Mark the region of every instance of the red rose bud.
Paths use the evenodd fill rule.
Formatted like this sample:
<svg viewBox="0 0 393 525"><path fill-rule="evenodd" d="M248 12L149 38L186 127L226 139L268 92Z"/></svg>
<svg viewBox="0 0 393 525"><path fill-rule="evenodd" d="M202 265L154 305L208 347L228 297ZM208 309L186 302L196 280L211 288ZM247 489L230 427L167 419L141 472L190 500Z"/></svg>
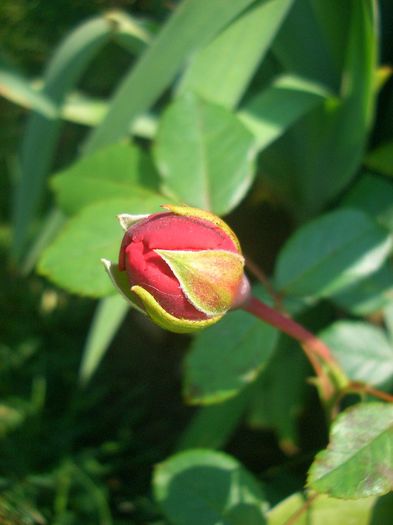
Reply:
<svg viewBox="0 0 393 525"><path fill-rule="evenodd" d="M146 216L119 215L121 226L126 230L121 246L118 266L107 261L103 261L114 283L127 298L145 312L159 325L174 332L190 332L198 330L216 322L231 308L236 306L248 296L248 282L243 272L244 262L239 243L234 233L223 221L211 213L190 207L169 205L164 207L169 211Z"/></svg>

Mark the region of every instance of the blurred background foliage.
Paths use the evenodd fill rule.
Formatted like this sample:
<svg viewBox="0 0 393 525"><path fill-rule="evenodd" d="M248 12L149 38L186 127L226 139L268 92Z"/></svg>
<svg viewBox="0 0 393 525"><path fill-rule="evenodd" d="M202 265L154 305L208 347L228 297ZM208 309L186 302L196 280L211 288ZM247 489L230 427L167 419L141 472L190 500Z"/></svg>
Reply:
<svg viewBox="0 0 393 525"><path fill-rule="evenodd" d="M151 483L153 467L177 451L203 446L207 455L188 459L237 472L239 461L263 484L263 497L243 472L251 509L239 509L216 523L254 525L264 522L254 499L264 498L265 505L276 508L268 523L282 525L303 503L302 491L307 471L317 451L326 446L329 431L314 388L307 380L312 371L296 344L255 327L249 340L272 341L263 356L250 354L250 363L234 363L245 375L252 370L254 382L237 372L235 385L217 377L210 385L205 375L200 381L213 401L202 408L185 405L182 395L197 406L197 393L192 400L198 370L205 370L237 348L221 348L219 341L233 341L232 328L243 329L247 322L240 316L224 320L219 333L210 332L193 341L185 361L182 354L190 347L190 338L161 332L136 312L128 312L116 302L100 303L103 312L82 288L79 296L66 292L74 286L56 274L57 267L47 254L39 263L51 281L32 271L43 246L33 244L44 230L43 245L53 238L53 234L74 211L61 182L61 174L71 175L89 130L85 120L101 121L103 103L144 48L143 38L124 42L110 42L94 55L78 81L78 90L96 104L86 118L79 110L64 121L56 153L45 172L43 188L35 212L28 216L27 240L15 251L17 229L15 188L21 180L17 160L29 116L24 103L15 103L0 78L0 256L1 265L0 324L0 523L6 525L50 524L55 525L131 525L177 523L210 525L209 519L181 520L183 510L164 498L166 478L179 467L168 460L155 475L154 496ZM268 108L281 106L274 83L281 73L298 77L305 83L284 83L284 90L301 91L299 110L279 135L255 127L259 141L255 177L240 195L216 202L240 237L246 253L272 275L283 242L302 224L348 202L371 213L386 228L393 230L391 193L393 121L393 100L391 71L393 6L390 0L378 1L380 41L378 76L365 58L368 52L354 43L352 80L367 87L348 104L348 119L334 121L335 104L348 86L341 83L346 61L347 30L352 20L351 7L320 0L296 0L274 36L249 85L228 93L224 106L246 123L260 106L273 121L278 116ZM0 69L42 84L43 71L59 42L81 23L115 9L132 14L152 39L181 2L153 0L33 0L3 0L0 4ZM316 332L333 326L336 320L361 318L366 325L392 329L391 296L391 255L387 254L380 274L374 274L359 288L348 288L329 300L318 295L307 311L297 303L287 307ZM308 517L315 525L356 522L384 525L393 507L392 497L386 496L345 507L336 500L319 500ZM176 126L176 113L167 109L176 96L164 85L153 106L153 129L148 118L133 135L140 150L150 152L151 134L162 111L166 109L154 151L156 168L174 160L168 153L172 137L165 134L165 121L169 130ZM190 86L216 104L214 89L199 81L197 68L175 84L178 92ZM369 80L380 88L372 128L371 117ZM48 191L46 177L60 172L51 183L62 212L53 216L53 192ZM183 198L180 177L169 184L168 194ZM374 178L363 190L356 186L365 168ZM342 164L335 179L330 161L332 150ZM108 334L102 327L109 310L115 313ZM318 36L322 26L329 45L324 49ZM391 392L393 374L381 386ZM375 178L386 183L373 194ZM322 19L308 18L310 5ZM224 449L228 456L216 456L213 449ZM218 114L204 108L213 123ZM211 357L205 355L208 348L219 348ZM385 356L378 364L383 368L390 358ZM339 339L340 334L333 330L327 336ZM181 500L181 486L172 488ZM196 109L188 100L185 112ZM134 199L149 203L145 194ZM266 99L254 102L262 91ZM283 106L286 116L293 109ZM341 141L334 141L337 128ZM344 158L349 149L352 153L348 161Z"/></svg>

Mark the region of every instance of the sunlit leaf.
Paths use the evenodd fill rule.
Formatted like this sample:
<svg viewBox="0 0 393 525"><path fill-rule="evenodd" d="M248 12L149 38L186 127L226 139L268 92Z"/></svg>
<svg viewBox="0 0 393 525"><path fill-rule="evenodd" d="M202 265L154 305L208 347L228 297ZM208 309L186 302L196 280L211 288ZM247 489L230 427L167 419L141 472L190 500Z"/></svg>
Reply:
<svg viewBox="0 0 393 525"><path fill-rule="evenodd" d="M120 144L115 144L83 158L73 164L69 168L52 178L51 183L56 195L58 204L66 213L73 214L88 205L97 201L113 198L129 198L135 200L148 200L155 196L158 198L158 193L152 193L157 189L158 177L153 165L149 158L141 149L134 145ZM161 196L162 203L166 199Z"/></svg>
<svg viewBox="0 0 393 525"><path fill-rule="evenodd" d="M357 500L348 500L338 499L320 495L315 500L310 503L306 497L302 494L296 493L285 499L269 511L268 516L268 525L283 525L290 519L299 513L295 523L298 525L337 525L337 523L344 525L367 525L381 523L385 523L382 521L374 523L373 516L377 510L379 499L375 496L364 498Z"/></svg>
<svg viewBox="0 0 393 525"><path fill-rule="evenodd" d="M390 252L392 243L388 232L376 224L366 215L360 211L348 209L339 209L318 218L297 230L281 250L276 267L276 283L280 290L286 294L309 296L326 297L366 277L376 271L382 264Z"/></svg>
<svg viewBox="0 0 393 525"><path fill-rule="evenodd" d="M309 471L308 482L309 487L317 491L335 497L350 499L361 498L374 495L383 495L393 489L393 408L392 404L372 403L363 403L350 408L340 415L332 427L329 446L317 455Z"/></svg>
<svg viewBox="0 0 393 525"><path fill-rule="evenodd" d="M350 379L355 380L362 381L372 385L380 385L393 378L393 347L388 340L383 330L370 324L364 322L346 321L337 321L322 332L320 336L327 344Z"/></svg>
<svg viewBox="0 0 393 525"><path fill-rule="evenodd" d="M123 233L116 218L117 213L131 210L136 213L153 213L160 210L161 198L157 197L142 201L138 198L113 199L92 204L68 221L55 240L43 253L37 269L55 283L71 292L94 297L100 297L114 293L113 284L106 273L101 262L102 257L115 261L117 260Z"/></svg>
<svg viewBox="0 0 393 525"><path fill-rule="evenodd" d="M166 111L160 122L156 140L155 153L158 168L162 176L166 192L191 205L212 211L219 215L228 213L239 203L252 183L254 173L253 160L255 149L253 136L231 112L219 106L205 102L195 96L188 94L176 100Z"/></svg>

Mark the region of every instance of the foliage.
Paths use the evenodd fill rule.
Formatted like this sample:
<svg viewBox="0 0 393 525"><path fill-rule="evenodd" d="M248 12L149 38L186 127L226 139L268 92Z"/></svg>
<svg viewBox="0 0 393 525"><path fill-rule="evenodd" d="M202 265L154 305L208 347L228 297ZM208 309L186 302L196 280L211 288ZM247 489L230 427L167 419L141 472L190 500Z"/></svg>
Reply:
<svg viewBox="0 0 393 525"><path fill-rule="evenodd" d="M0 251L2 267L0 366L0 522L5 524L102 525L180 524L282 525L288 523L385 525L393 511L393 422L392 411L393 295L392 239L393 229L393 104L391 71L376 62L392 44L388 28L389 2L380 0L182 0L178 2L65 2L62 10L43 0L35 3L4 1L0 7L0 41L7 54L0 57L0 110L6 124L0 132L0 169L9 175L0 182ZM122 234L114 218L117 213L152 213L169 201L202 207L224 216L239 237L249 264L254 293L265 302L283 308L327 343L344 375L331 375L336 395L326 400L298 344L244 311L229 312L220 322L192 337L165 333L116 296L99 258L116 259ZM12 183L14 196L10 204L5 200Z"/></svg>

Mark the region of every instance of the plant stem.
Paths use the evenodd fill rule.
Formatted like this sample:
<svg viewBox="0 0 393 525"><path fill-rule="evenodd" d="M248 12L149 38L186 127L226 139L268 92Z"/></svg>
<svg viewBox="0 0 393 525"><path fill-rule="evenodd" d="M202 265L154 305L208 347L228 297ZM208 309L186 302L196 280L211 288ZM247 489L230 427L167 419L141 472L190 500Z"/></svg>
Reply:
<svg viewBox="0 0 393 525"><path fill-rule="evenodd" d="M347 385L347 387L342 390L341 394L341 398L346 395L352 393L356 393L361 395L366 394L382 400L388 402L393 403L393 396L390 394L377 389L367 384L353 381Z"/></svg>
<svg viewBox="0 0 393 525"><path fill-rule="evenodd" d="M324 362L338 367L338 364L331 354L329 349L325 343L294 320L268 306L255 297L251 297L249 301L243 305L243 309L278 329L306 346L321 358Z"/></svg>
<svg viewBox="0 0 393 525"><path fill-rule="evenodd" d="M309 496L303 505L293 513L287 521L285 521L284 525L294 525L298 520L304 512L306 512L315 500L319 495L320 494L314 494L310 496Z"/></svg>
<svg viewBox="0 0 393 525"><path fill-rule="evenodd" d="M335 360L326 344L305 328L289 317L282 313L268 306L253 296L241 307L246 311L283 332L301 343L302 347L314 370L319 380L320 394L325 401L330 401L333 397L336 391L347 385L348 381L336 360Z"/></svg>
<svg viewBox="0 0 393 525"><path fill-rule="evenodd" d="M257 265L254 261L247 256L246 259L246 264L247 268L254 276L266 289L266 290L273 300L275 308L281 311L283 310L282 305L281 297L275 290L272 285L270 280L262 268Z"/></svg>

